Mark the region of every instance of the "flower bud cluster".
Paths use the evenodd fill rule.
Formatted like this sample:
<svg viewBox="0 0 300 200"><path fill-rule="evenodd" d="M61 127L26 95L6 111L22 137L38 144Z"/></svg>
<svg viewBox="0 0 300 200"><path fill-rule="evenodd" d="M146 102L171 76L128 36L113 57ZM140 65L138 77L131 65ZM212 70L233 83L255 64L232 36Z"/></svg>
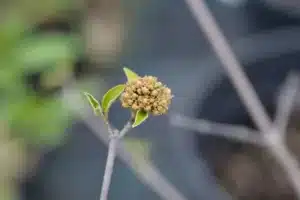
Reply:
<svg viewBox="0 0 300 200"><path fill-rule="evenodd" d="M130 108L135 111L139 110L143 110L151 114L156 115L161 115L166 113L171 102L172 97L171 90L160 82L158 81L156 77L150 76L144 76L132 81L129 81L126 85L124 91L121 96L121 100L122 106L126 108Z"/></svg>

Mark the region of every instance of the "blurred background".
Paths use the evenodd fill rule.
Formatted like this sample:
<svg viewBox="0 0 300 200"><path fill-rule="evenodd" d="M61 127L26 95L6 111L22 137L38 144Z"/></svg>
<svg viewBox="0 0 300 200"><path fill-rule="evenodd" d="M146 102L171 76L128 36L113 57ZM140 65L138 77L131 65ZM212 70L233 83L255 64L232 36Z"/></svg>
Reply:
<svg viewBox="0 0 300 200"><path fill-rule="evenodd" d="M150 74L158 77L170 87L175 95L170 114L175 113L221 122L253 126L234 90L226 77L221 65L183 0L146 0L142 1L132 0L2 0L0 4L0 137L0 197L4 200L83 200L95 200L99 198L107 151L106 145L95 136L95 132L85 120L91 121L97 125L99 131L105 134L106 130L100 119L96 119L88 106L78 103L75 98L64 98L66 94L79 94L84 90L100 98L110 86L126 81L122 71L122 66L127 66L139 74ZM244 66L260 97L270 114L274 113L275 98L278 88L290 70L298 70L300 61L300 2L295 0L206 0L209 6L237 56ZM156 118L150 118L148 122L133 130L128 136L129 146L128 151L141 153L189 200L213 199L232 199L219 184L212 172L209 160L215 160L223 156L222 152L224 141L183 130L170 126L167 115ZM142 199L148 200L160 199L156 193L140 181L135 172L117 158L109 196L110 200L129 199L135 200ZM121 128L129 114L120 110L120 104L115 104L112 109L111 119L114 125ZM86 115L84 121L82 115L74 110L79 110Z"/></svg>

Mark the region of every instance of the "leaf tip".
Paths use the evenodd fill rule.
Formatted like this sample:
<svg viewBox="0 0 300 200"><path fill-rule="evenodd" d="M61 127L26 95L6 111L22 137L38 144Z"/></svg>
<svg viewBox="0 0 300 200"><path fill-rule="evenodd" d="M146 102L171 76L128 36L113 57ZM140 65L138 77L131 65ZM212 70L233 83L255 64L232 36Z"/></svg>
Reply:
<svg viewBox="0 0 300 200"><path fill-rule="evenodd" d="M149 116L149 113L142 110L138 110L136 113L135 117L134 122L132 125L132 128L134 128L138 126L144 122Z"/></svg>
<svg viewBox="0 0 300 200"><path fill-rule="evenodd" d="M96 115L102 114L102 109L100 104L93 95L89 94L91 93L86 92L82 92L89 102L91 106L92 107L95 114Z"/></svg>
<svg viewBox="0 0 300 200"><path fill-rule="evenodd" d="M128 68L127 67L123 67L123 70L126 76L128 81L129 81L139 78L139 75Z"/></svg>
<svg viewBox="0 0 300 200"><path fill-rule="evenodd" d="M125 67L123 67L123 70L126 74L126 71L131 70L129 68Z"/></svg>
<svg viewBox="0 0 300 200"><path fill-rule="evenodd" d="M87 92L81 92L84 96L89 97L91 94Z"/></svg>

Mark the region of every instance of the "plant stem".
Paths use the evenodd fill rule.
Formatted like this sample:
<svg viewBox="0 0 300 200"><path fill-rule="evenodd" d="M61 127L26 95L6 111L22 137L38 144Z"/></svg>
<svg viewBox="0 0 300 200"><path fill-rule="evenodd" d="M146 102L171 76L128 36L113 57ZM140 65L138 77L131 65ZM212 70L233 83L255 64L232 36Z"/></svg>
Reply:
<svg viewBox="0 0 300 200"><path fill-rule="evenodd" d="M128 131L132 128L132 120L128 121L124 127L120 132L119 134L119 138L123 138Z"/></svg>
<svg viewBox="0 0 300 200"><path fill-rule="evenodd" d="M132 124L132 119L128 121L121 131L116 130L114 131L108 122L108 129L111 137L110 139L106 164L104 174L101 192L100 199L101 200L107 200L108 193L111 181L112 174L113 172L114 164L115 156L116 158L117 145L121 138L130 130L131 130Z"/></svg>
<svg viewBox="0 0 300 200"><path fill-rule="evenodd" d="M290 116L296 100L298 91L299 91L299 76L295 74L292 72L290 72L283 86L280 91L278 98L277 106L276 109L276 113L274 121L274 125L278 128L282 136L284 136L283 134L285 133L288 125Z"/></svg>
<svg viewBox="0 0 300 200"><path fill-rule="evenodd" d="M105 168L103 180L102 187L101 191L100 200L107 200L108 193L110 185L114 166L114 162L116 155L116 150L118 139L118 137L112 136L110 141L109 144L107 159Z"/></svg>

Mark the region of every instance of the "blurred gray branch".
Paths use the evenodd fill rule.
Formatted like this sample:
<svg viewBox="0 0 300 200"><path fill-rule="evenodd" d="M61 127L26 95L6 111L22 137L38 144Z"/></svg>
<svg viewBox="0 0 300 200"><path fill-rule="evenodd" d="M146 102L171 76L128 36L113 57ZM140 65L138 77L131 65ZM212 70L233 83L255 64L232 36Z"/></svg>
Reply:
<svg viewBox="0 0 300 200"><path fill-rule="evenodd" d="M293 108L296 99L296 95L299 88L299 76L291 72L286 79L285 83L284 84L279 93L278 98L276 113L274 123L283 135L284 131L285 132L288 125L289 118Z"/></svg>
<svg viewBox="0 0 300 200"><path fill-rule="evenodd" d="M242 67L235 56L231 48L208 7L207 6L204 0L185 0L185 1L193 15L199 26L204 33L216 54L219 58L223 66L232 82L234 87L247 109L249 114L259 129L262 133L263 139L266 143L269 151L277 160L278 162L283 168L291 182L298 197L300 200L300 173L299 166L295 158L288 150L279 129L273 124L265 109L259 99L252 85L248 79Z"/></svg>
<svg viewBox="0 0 300 200"><path fill-rule="evenodd" d="M213 136L217 136L226 138L238 141L243 142L259 145L264 145L262 138L258 131L245 127L236 125L224 124L213 122L211 122L207 120L190 118L179 114L175 114L170 116L170 123L174 126L183 128L192 131L196 131L200 134L204 134Z"/></svg>

